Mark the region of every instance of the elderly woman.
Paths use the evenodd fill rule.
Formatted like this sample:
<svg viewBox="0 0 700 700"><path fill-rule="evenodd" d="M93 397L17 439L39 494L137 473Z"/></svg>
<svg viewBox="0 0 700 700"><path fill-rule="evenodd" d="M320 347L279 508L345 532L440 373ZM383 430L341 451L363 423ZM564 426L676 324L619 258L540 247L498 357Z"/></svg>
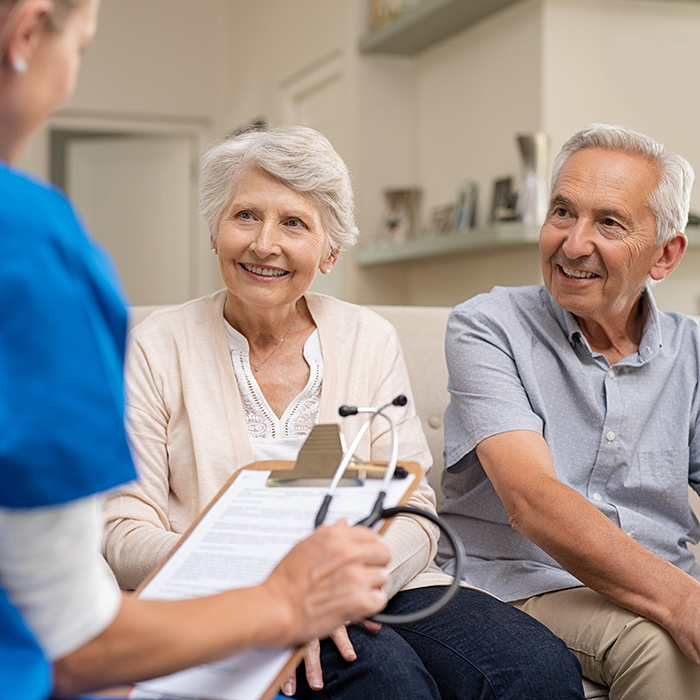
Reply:
<svg viewBox="0 0 700 700"><path fill-rule="evenodd" d="M261 585L187 601L148 601L121 594L100 553L103 524L99 493L136 477L124 429L122 378L127 316L109 260L87 235L64 194L13 167L29 138L55 108L72 94L82 52L96 32L98 0L0 0L0 299L0 473L0 696L17 700L41 700L170 673L251 648L288 646L325 634L349 618L356 619L381 609L387 600L381 592L390 551L368 528L331 527L320 529L293 550ZM342 567L342 574L325 575L334 563Z"/></svg>
<svg viewBox="0 0 700 700"><path fill-rule="evenodd" d="M231 474L250 462L267 459L294 459L314 424L335 422L341 404L379 405L411 390L394 327L371 311L308 291L317 271L329 275L341 251L353 245L357 237L349 172L326 138L306 127L289 127L266 131L251 131L216 145L204 157L201 181L201 205L225 287L222 291L155 314L133 331L126 365L130 432L141 481L106 500L106 556L122 587L135 588L174 545ZM410 630L356 626L332 634L340 654L328 640L320 648L327 697L481 697L485 683L499 689L495 697L580 698L580 675L576 663L561 643L523 614L480 592L464 589L448 612ZM388 610L399 613L422 606L451 581L432 562L436 547L436 532L424 522L406 517L397 519L386 538L393 553L387 594L396 595ZM417 461L426 472L432 460L411 400L406 408L394 409L401 459ZM376 420L357 453L360 459L387 460L391 439L384 425ZM316 654L306 653L306 681L300 672L298 698L324 687ZM509 657L507 643L495 655L488 639L499 642L505 627L514 626L532 642ZM408 502L434 513L434 495L424 478ZM363 420L358 416L341 422L348 443Z"/></svg>

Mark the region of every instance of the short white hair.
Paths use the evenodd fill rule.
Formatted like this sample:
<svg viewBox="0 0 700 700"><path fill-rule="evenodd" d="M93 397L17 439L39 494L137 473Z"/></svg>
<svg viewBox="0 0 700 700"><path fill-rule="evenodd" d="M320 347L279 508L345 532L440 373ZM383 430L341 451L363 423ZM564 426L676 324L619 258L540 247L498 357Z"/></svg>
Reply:
<svg viewBox="0 0 700 700"><path fill-rule="evenodd" d="M355 220L355 210L352 186L348 168L327 139L314 129L300 126L283 126L268 130L254 130L246 131L217 143L206 152L202 160L200 182L200 210L212 237L216 239L220 222L227 210L234 195L236 184L252 168L257 168L271 175L290 188L304 195L318 207L331 250L336 253L355 245L359 233Z"/></svg>
<svg viewBox="0 0 700 700"><path fill-rule="evenodd" d="M659 169L660 177L658 186L649 199L648 204L655 217L656 225L656 243L661 246L674 237L677 232L684 232L688 219L691 191L695 175L693 169L685 159L667 149L660 143L649 137L623 126L594 123L589 125L574 135L565 144L553 163L552 182L552 191L556 185L566 162L571 155L586 148L598 148L630 154L637 154L647 159Z"/></svg>

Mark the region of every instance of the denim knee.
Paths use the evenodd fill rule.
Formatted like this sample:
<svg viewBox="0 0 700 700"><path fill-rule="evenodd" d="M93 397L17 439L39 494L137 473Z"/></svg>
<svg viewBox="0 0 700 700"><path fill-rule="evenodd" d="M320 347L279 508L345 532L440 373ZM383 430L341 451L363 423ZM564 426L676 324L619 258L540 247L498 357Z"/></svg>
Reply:
<svg viewBox="0 0 700 700"><path fill-rule="evenodd" d="M361 625L353 625L348 628L348 635L357 655L356 661L348 662L343 659L331 640L324 640L321 644L321 662L325 687L319 691L312 691L306 682L304 663L297 672L297 692L294 696L301 700L377 700L405 700L410 697L428 700L440 700L440 695L435 682L413 649L393 630L385 625L377 632L371 632Z"/></svg>

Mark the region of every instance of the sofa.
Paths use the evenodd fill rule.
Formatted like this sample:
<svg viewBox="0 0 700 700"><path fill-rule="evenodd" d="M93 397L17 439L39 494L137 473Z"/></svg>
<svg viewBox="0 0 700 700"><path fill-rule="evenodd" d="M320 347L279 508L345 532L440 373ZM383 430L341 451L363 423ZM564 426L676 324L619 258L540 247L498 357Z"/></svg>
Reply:
<svg viewBox="0 0 700 700"><path fill-rule="evenodd" d="M443 452L444 448L443 418L449 399L447 388L447 369L444 354L444 338L450 307L388 306L369 306L375 311L389 320L396 328L403 348L417 408L433 458L434 466L429 475L429 480L437 495L438 501L441 497L440 477L444 464ZM608 698L607 690L585 679L586 698ZM153 306L132 307L131 322L134 326L158 307ZM690 497L696 513L700 516L700 498L691 490ZM700 559L700 547L696 547L695 555Z"/></svg>

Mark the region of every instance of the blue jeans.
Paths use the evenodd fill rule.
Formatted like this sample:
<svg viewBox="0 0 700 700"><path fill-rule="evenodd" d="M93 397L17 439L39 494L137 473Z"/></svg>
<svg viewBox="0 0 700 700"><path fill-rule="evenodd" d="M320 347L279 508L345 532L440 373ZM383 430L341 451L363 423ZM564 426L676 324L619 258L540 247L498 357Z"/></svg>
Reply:
<svg viewBox="0 0 700 700"><path fill-rule="evenodd" d="M580 665L564 644L546 628L528 615L484 593L461 588L456 598L447 608L425 621L406 626L383 626L379 633L371 633L356 624L348 630L357 654L355 662L344 662L330 640L321 643L321 660L325 685L323 690L314 693L306 684L303 663L297 674L298 691L295 697L301 700L388 700L420 700L433 698L440 700L584 700ZM439 586L400 592L389 603L385 613L403 614L425 607L444 591Z"/></svg>

